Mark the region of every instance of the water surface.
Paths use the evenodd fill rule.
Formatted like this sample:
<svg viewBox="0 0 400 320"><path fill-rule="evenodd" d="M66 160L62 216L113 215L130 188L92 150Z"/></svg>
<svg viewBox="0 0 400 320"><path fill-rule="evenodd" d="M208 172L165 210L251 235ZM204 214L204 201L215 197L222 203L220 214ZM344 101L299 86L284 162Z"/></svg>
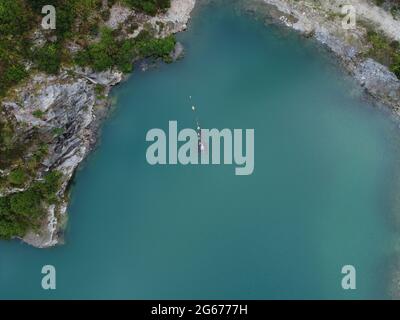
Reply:
<svg viewBox="0 0 400 320"><path fill-rule="evenodd" d="M386 296L387 277L392 249L390 221L391 199L391 178L397 154L393 145L393 124L388 115L359 98L357 86L332 63L332 57L310 40L305 40L294 34L284 35L247 15L239 14L226 5L211 5L198 8L188 31L177 36L186 48L186 59L170 65L162 65L142 73L138 68L132 77L112 92L117 101L116 110L104 126L101 145L78 173L72 189L69 226L66 235L66 245L48 250L38 250L16 242L0 242L0 298L130 298L134 299L215 298L236 299L319 298L382 298ZM194 128L197 116L204 128L255 128L255 172L250 176L234 176L234 166L149 166L146 161L146 132L153 128L167 129L169 120L177 120L180 128ZM47 263L57 268L57 290L49 292L41 289L41 269ZM344 291L341 287L341 267L350 264L357 268L357 291ZM191 109L193 102L197 107L196 116Z"/></svg>

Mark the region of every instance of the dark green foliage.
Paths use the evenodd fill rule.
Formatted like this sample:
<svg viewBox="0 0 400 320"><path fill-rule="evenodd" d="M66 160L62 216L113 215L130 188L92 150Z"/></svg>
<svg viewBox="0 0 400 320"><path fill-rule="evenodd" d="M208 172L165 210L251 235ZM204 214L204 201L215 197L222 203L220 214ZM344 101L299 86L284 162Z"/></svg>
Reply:
<svg viewBox="0 0 400 320"><path fill-rule="evenodd" d="M172 35L162 39L150 38L151 39L146 38L138 42L138 47L140 55L144 57L151 57L162 58L164 61L169 62L169 56L170 52L174 49L176 41L174 36Z"/></svg>
<svg viewBox="0 0 400 320"><path fill-rule="evenodd" d="M13 185L17 186L21 186L25 183L27 179L27 175L25 171L21 168L17 168L10 173L8 177L8 181Z"/></svg>
<svg viewBox="0 0 400 320"><path fill-rule="evenodd" d="M154 15L156 14L158 10L164 10L170 7L170 0L125 0L126 3L131 6L145 12L146 13L150 15Z"/></svg>
<svg viewBox="0 0 400 320"><path fill-rule="evenodd" d="M32 11L38 16L42 16L41 11L43 6L48 5L53 5L56 9L57 14L56 19L56 28L54 31L60 39L67 37L70 33L74 22L77 16L77 12L76 7L80 0L29 0L28 2L30 6Z"/></svg>
<svg viewBox="0 0 400 320"><path fill-rule="evenodd" d="M44 112L38 109L39 110L36 110L33 112L32 113L33 116L37 118L42 118L44 116Z"/></svg>
<svg viewBox="0 0 400 320"><path fill-rule="evenodd" d="M150 36L148 32L143 32L134 40L130 39L126 40L116 40L111 29L103 28L100 42L91 45L77 54L74 61L81 66L90 66L97 71L103 71L112 67L116 67L126 73L131 72L132 68L132 61L136 58L148 57L161 58L168 62L169 54L174 48L176 42L174 36L170 36L162 39L156 39Z"/></svg>
<svg viewBox="0 0 400 320"><path fill-rule="evenodd" d="M30 189L28 190L11 196L10 201L10 209L14 214L18 214L24 218L31 219L35 219L39 217L41 212L41 198L39 193L34 190Z"/></svg>
<svg viewBox="0 0 400 320"><path fill-rule="evenodd" d="M41 48L36 49L33 54L33 60L36 64L38 69L45 72L50 74L54 74L58 73L60 67L61 61L61 54L60 50L59 45L55 44L47 44Z"/></svg>
<svg viewBox="0 0 400 320"><path fill-rule="evenodd" d="M71 58L64 49L65 39L74 38L79 38L84 41L86 36L98 34L99 20L108 18L109 13L107 9L103 10L101 0L0 0L0 97L6 94L7 90L18 83L28 75L24 66L26 62L33 61L36 69L55 75L63 62L70 62ZM153 40L148 43L142 43L140 48L131 40L115 40L116 36L109 30L103 31L100 43L91 45L76 56L76 62L81 65L89 65L98 71L106 70L111 67L117 67L124 72L132 72L132 60L140 55L160 57L168 61L167 49L169 46L169 42ZM52 43L48 42L41 48L31 51L32 45L30 38L30 32L39 26L43 15L41 11L44 5L52 5L57 9L56 24L56 29L44 32L47 38L55 36ZM170 0L123 0L129 6L153 15L170 7ZM108 0L109 7L116 1Z"/></svg>
<svg viewBox="0 0 400 320"><path fill-rule="evenodd" d="M30 45L28 41L24 38L26 32L30 31L30 23L32 16L30 12L27 8L23 0L1 0L0 3L0 96L4 95L7 89L27 76L25 69L22 62L27 53L27 49Z"/></svg>
<svg viewBox="0 0 400 320"><path fill-rule="evenodd" d="M9 239L14 236L22 236L26 233L27 229L27 224L24 220L20 220L20 217L13 214L10 208L10 199L11 198L7 197L0 198L0 239Z"/></svg>
<svg viewBox="0 0 400 320"><path fill-rule="evenodd" d="M46 213L44 205L47 204L55 204L57 201L56 193L60 186L61 173L53 171L46 175L43 182L37 182L31 187L28 190L4 197L0 197L0 238L8 239L14 236L22 236L26 233L28 229L37 227L45 216Z"/></svg>
<svg viewBox="0 0 400 320"><path fill-rule="evenodd" d="M391 64L391 68L390 68L393 73L395 73L395 74L400 80L400 57L398 57L396 61L392 66Z"/></svg>
<svg viewBox="0 0 400 320"><path fill-rule="evenodd" d="M84 50L78 53L75 60L77 64L82 66L89 65L93 67L97 71L103 71L115 65L114 63L119 51L119 44L114 38L111 30L107 28L103 28L101 32L101 38L100 42L89 46Z"/></svg>
<svg viewBox="0 0 400 320"><path fill-rule="evenodd" d="M26 77L27 77L28 73L25 71L25 67L17 62L14 64L10 64L2 67L0 61L0 97L5 94L7 89L13 85L17 84L18 83ZM1 52L0 54L0 60L1 58Z"/></svg>
<svg viewBox="0 0 400 320"><path fill-rule="evenodd" d="M391 71L395 73L400 80L400 47L399 42L395 41L391 41L383 35L378 33L374 31L369 30L367 33L367 41L371 44L372 48L368 51L368 56L370 56L379 62L389 67Z"/></svg>
<svg viewBox="0 0 400 320"><path fill-rule="evenodd" d="M11 123L2 119L0 115L0 169L4 169L11 165L15 161L22 157L23 150L25 149L23 143L22 143L16 139L14 132L15 129Z"/></svg>
<svg viewBox="0 0 400 320"><path fill-rule="evenodd" d="M101 0L0 0L0 97L4 95L8 89L19 82L27 76L27 72L25 70L24 63L31 60L35 63L35 67L40 70L52 74L57 73L63 59L68 61L68 56L65 57L61 54L64 40L74 35L82 33L87 34L95 32L97 22L87 18L101 7ZM56 43L48 43L42 48L37 49L33 52L30 51L32 44L29 38L29 33L33 30L39 27L43 15L41 11L44 5L52 5L57 9L56 24L56 29L46 31L47 37L56 36ZM74 26L77 19L80 21L75 31Z"/></svg>
<svg viewBox="0 0 400 320"><path fill-rule="evenodd" d="M58 191L60 183L61 173L55 171L48 173L44 178L44 182L36 184L34 187L41 195L42 200L44 200L48 203L51 204L55 204L57 201L56 192Z"/></svg>
<svg viewBox="0 0 400 320"><path fill-rule="evenodd" d="M21 0L2 0L0 3L0 34L2 37L10 35L21 35L29 29L29 23L30 15L26 11L25 2Z"/></svg>

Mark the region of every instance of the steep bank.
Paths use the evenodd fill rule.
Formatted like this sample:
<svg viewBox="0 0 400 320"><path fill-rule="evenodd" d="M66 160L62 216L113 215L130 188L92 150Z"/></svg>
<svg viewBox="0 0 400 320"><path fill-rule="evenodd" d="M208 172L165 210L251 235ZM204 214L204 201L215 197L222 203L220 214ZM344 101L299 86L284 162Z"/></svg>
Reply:
<svg viewBox="0 0 400 320"><path fill-rule="evenodd" d="M392 53L392 46L399 49L400 31L400 20L388 11L376 6L373 2L365 0L348 0L344 1L312 0L301 1L287 0L252 0L243 5L247 10L264 18L266 22L280 25L284 27L293 29L308 37L312 37L327 47L336 55L343 66L357 81L373 99L376 103L388 106L396 117L400 117L400 79L387 66L379 62L387 60L387 55ZM391 266L392 271L389 277L388 290L391 297L395 299L400 299L400 258L396 256ZM343 22L342 5L354 5L356 16L356 24L354 28L348 29L343 28Z"/></svg>
<svg viewBox="0 0 400 320"><path fill-rule="evenodd" d="M394 19L391 13L379 8L370 1L352 0L348 1L340 0L307 0L303 1L285 0L249 0L244 5L248 10L262 16L270 23L276 23L285 27L294 29L308 37L313 37L334 52L348 71L366 91L378 101L390 107L396 115L400 116L400 81L388 67L377 61L375 56L388 54L385 52L380 52L374 48L374 44L368 35L375 32L379 41L397 43L400 39L400 21ZM354 28L347 29L343 28L344 15L341 10L343 5L352 5L355 9L356 23Z"/></svg>
<svg viewBox="0 0 400 320"><path fill-rule="evenodd" d="M51 75L39 72L35 72L20 84L11 89L2 101L2 118L8 120L7 125L13 128L13 138L24 147L20 157L22 161L32 163L31 159L35 158L35 176L27 181L22 181L18 189L9 182L21 161L17 159L0 170L0 177L4 182L0 189L0 196L4 197L21 194L25 196L31 189L43 185L49 172L56 172L60 174L59 180L56 184L55 198L45 204L47 213L40 227L30 231L23 237L23 241L33 246L43 248L53 246L62 241L62 230L67 218L66 212L68 201L67 187L76 169L96 144L98 130L101 120L108 114L109 104L107 97L111 88L123 79L123 73L115 68L97 73L91 66L82 68L75 65L68 65L63 67L57 75ZM170 9L153 17L116 3L111 7L108 20L104 23L110 30L118 30L121 38L136 38L143 32L152 33L155 38L163 38L185 29L196 0L172 0ZM68 46L68 50L75 52L81 49L80 44L72 41ZM35 34L38 46L43 36L39 29ZM38 151L36 145L43 146L44 152L37 156ZM33 138L37 136L42 137L38 142ZM172 60L177 57L171 56Z"/></svg>
<svg viewBox="0 0 400 320"><path fill-rule="evenodd" d="M49 136L47 153L44 159L40 159L41 166L36 175L36 179L41 181L47 172L54 170L62 173L61 185L56 193L61 203L48 206L48 214L42 228L25 236L23 240L35 246L46 247L58 244L61 227L66 217L67 196L66 188L76 168L95 145L99 120L107 114L108 102L106 98L111 87L122 80L122 73L115 69L97 73L91 69L69 66L62 69L59 75L34 74L21 85L15 88L2 103L4 117L12 118L23 140L30 144L33 131L38 130ZM340 6L345 1L310 1L248 0L245 4L249 10L261 12L276 22L287 26L314 37L326 45L341 58L346 67L366 89L370 94L391 107L398 115L400 85L398 80L388 68L366 56L370 46L366 38L367 29L364 24L358 24L354 30L343 30ZM195 0L174 0L166 13L152 17L117 4L111 7L106 26L114 30L121 29L123 37L136 39L143 30L150 28L157 37L164 37L184 29L194 5ZM388 13L366 2L354 1L361 18L373 24L373 28L381 30L386 36L396 40L398 24ZM19 188L11 187L0 189L1 195L9 195L23 191L29 187L29 182ZM4 178L9 176L14 168L10 167L0 171L0 175ZM80 50L79 43L69 43L69 51ZM39 32L38 43L41 38Z"/></svg>

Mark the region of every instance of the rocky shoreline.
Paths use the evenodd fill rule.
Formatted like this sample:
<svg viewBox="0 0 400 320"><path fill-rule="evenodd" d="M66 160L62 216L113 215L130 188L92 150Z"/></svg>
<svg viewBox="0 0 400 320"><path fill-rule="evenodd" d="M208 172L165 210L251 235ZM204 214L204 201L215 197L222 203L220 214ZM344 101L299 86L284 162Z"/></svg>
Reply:
<svg viewBox="0 0 400 320"><path fill-rule="evenodd" d="M387 12L368 1L352 0L338 0L334 1L326 0L307 0L303 1L287 0L250 0L244 5L246 9L258 15L262 15L268 22L283 26L297 31L305 36L314 38L334 53L344 67L376 102L388 106L396 117L400 117L400 80L387 67L368 57L368 51L371 45L365 40L367 32L365 24L371 24L373 28L385 34L389 38L396 41L400 41L400 21L396 20ZM356 11L356 24L354 29L343 29L342 24L343 16L341 12L341 6L349 4L353 5ZM385 24L381 23L382 19L391 22Z"/></svg>
<svg viewBox="0 0 400 320"><path fill-rule="evenodd" d="M95 147L98 140L98 134L102 121L109 113L110 102L108 96L111 88L123 80L123 73L117 70L110 70L103 72L95 72L89 68L82 69L76 66L66 67L57 75L49 75L42 73L33 74L30 78L12 90L2 102L3 116L14 119L18 128L19 134L28 142L31 134L35 128L46 134L62 128L62 133L48 145L48 154L42 162L41 169L37 173L36 180L41 181L47 172L55 170L62 173L61 185L57 193L59 204L47 206L47 217L40 230L31 231L22 238L23 242L38 248L47 248L63 243L63 230L67 221L68 188L75 171L80 164ZM133 10L116 4L110 10L110 16L106 24L110 29L116 29L133 21L139 25L134 32L127 37L135 38L145 26L153 28L156 33L155 37L164 37L185 30L192 11L195 5L195 0L171 0L171 6L167 12L153 17L138 13ZM24 188L1 190L0 197L26 190L29 185ZM179 58L182 54L182 47L178 42L175 51L171 53L171 60ZM0 176L6 176L10 173L11 169L0 172ZM33 114L39 110L44 116L39 118ZM69 45L71 51L77 50L74 44Z"/></svg>
<svg viewBox="0 0 400 320"><path fill-rule="evenodd" d="M367 23L373 26L374 30L378 30L394 41L400 41L400 21L395 19L387 12L368 1L354 0L338 1L320 0L297 1L291 0L251 0L244 6L248 10L265 19L267 23L271 23L295 30L308 37L312 37L332 51L339 60L344 68L359 84L370 97L375 104L389 108L396 119L400 118L400 80L386 67L368 56L369 45L365 40L367 31L365 25ZM400 258L396 255L391 262L388 286L388 291L391 298L400 300ZM342 28L341 5L352 4L356 10L357 23L355 28L346 30Z"/></svg>
<svg viewBox="0 0 400 320"><path fill-rule="evenodd" d="M112 87L123 81L123 74L116 70L101 72L70 66L63 69L59 75L48 75L38 72L13 90L2 102L4 116L15 118L27 140L34 127L44 132L51 132L60 128L65 130L49 146L49 153L44 160L36 178L40 181L48 170L56 170L62 173L62 184L57 194L61 204L48 206L46 220L40 230L30 232L21 240L35 247L42 248L51 247L63 242L63 229L67 220L68 188L75 171L80 164L95 147L98 140L98 134L102 121L109 113L110 102L107 98ZM244 7L248 10L264 17L270 22L298 31L308 37L312 37L331 50L340 60L345 68L375 101L389 107L395 116L400 117L400 81L387 67L372 59L366 55L369 47L365 40L366 30L364 23L358 23L354 29L344 30L342 26L341 5L352 3L358 12L358 21L371 23L389 38L396 41L400 41L400 21L395 20L385 11L375 6L370 2L357 0L349 1L309 0L305 1L285 0L246 0ZM159 38L185 30L196 0L171 0L171 7L166 13L153 17L138 13L117 4L111 8L107 26L112 29L116 29L134 17L138 27L128 37L135 38L146 25L151 25ZM396 268L394 282L393 296L399 299L400 274ZM174 61L182 55L182 46L178 43L171 57ZM23 189L15 189L1 190L0 196L22 191ZM42 119L32 115L35 110L40 110L46 116ZM10 172L2 170L0 176L5 176ZM77 50L72 43L69 50Z"/></svg>
<svg viewBox="0 0 400 320"><path fill-rule="evenodd" d="M26 132L36 126L45 131L50 131L62 127L67 129L50 147L50 153L43 162L43 170L37 174L39 179L51 168L63 173L62 185L58 193L62 205L57 208L51 205L48 209L48 221L39 232L31 232L22 239L27 243L40 248L53 246L60 242L63 222L66 218L66 210L68 202L67 187L77 167L96 145L98 130L102 119L108 114L109 104L107 97L112 87L123 80L123 74L116 70L97 73L87 68L83 69L75 66L62 69L61 73L55 76L38 73L13 90L12 94L2 102L3 110L8 116L12 116L23 125ZM344 30L341 25L340 5L349 1L323 1L309 0L305 1L283 0L246 0L244 5L245 9L267 18L270 22L296 30L307 36L311 36L330 49L341 61L343 65L358 82L376 101L389 106L395 115L400 116L400 81L387 67L363 55L367 46L363 40L366 30L360 23L354 29ZM106 24L110 29L117 29L133 17L138 26L128 37L135 38L146 25L151 25L156 31L156 36L163 37L185 30L192 11L195 5L195 0L172 0L170 9L166 13L153 17L136 13L130 9L116 4L110 10L110 16ZM399 28L398 36L395 40L400 40L400 22L393 20L388 31L388 36L396 37L395 27ZM176 60L182 53L182 47L178 42L175 52L170 56ZM39 119L31 114L36 110L40 110L47 116L43 119ZM20 191L11 190L2 190L2 195ZM356 7L361 4L358 0L352 2ZM365 17L370 13L363 7ZM72 43L69 50L77 50ZM102 93L95 93L100 85Z"/></svg>

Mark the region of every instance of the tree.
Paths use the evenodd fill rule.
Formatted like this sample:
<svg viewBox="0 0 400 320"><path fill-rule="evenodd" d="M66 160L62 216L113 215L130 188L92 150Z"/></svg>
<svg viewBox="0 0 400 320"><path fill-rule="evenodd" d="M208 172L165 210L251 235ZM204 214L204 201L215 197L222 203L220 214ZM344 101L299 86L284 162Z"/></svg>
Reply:
<svg viewBox="0 0 400 320"><path fill-rule="evenodd" d="M26 181L27 180L27 176L23 169L19 168L17 169L16 169L9 174L8 179L9 182L14 185L19 186L23 185Z"/></svg>
<svg viewBox="0 0 400 320"><path fill-rule="evenodd" d="M10 205L11 211L23 217L28 219L28 221L34 221L40 216L42 212L41 207L41 198L39 193L31 189L27 189L29 190L19 193L15 194L11 197L10 201Z"/></svg>

